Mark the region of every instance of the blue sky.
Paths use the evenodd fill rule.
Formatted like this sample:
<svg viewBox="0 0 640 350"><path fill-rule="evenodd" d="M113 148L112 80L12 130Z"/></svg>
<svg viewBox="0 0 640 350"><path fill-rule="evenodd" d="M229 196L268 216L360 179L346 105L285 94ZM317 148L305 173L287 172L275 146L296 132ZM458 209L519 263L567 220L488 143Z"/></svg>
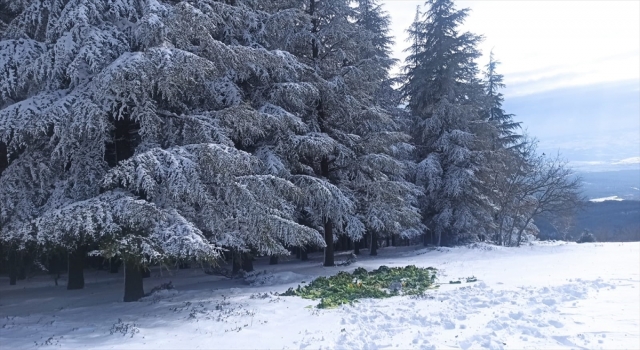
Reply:
<svg viewBox="0 0 640 350"><path fill-rule="evenodd" d="M463 28L486 37L480 47L485 55L478 63L484 66L490 49L502 63L500 71L505 77L505 109L522 122L528 133L538 139L540 150L548 154L559 151L578 171L598 171L640 167L640 1L505 1L477 0L456 2L458 8L467 7L472 10ZM417 5L424 5L423 1L401 0L387 0L383 2L393 21L392 30L396 40L394 55L402 60L405 55L402 50L407 47L405 30L414 18Z"/></svg>

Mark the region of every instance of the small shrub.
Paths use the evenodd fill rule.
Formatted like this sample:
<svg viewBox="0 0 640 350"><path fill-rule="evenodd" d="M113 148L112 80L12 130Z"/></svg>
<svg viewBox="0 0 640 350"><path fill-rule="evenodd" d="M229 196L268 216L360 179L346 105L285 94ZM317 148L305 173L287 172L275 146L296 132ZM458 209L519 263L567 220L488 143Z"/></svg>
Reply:
<svg viewBox="0 0 640 350"><path fill-rule="evenodd" d="M384 266L370 272L362 268L358 268L352 273L342 271L331 277L319 277L304 287L299 286L295 289L291 288L280 295L287 296L297 296L307 299L321 299L318 308L334 308L340 305L351 303L363 298L386 298L399 295L421 295L428 289L435 288L436 272L435 268L421 268L411 265L406 267L392 268Z"/></svg>
<svg viewBox="0 0 640 350"><path fill-rule="evenodd" d="M595 237L592 233L588 231L584 231L581 235L576 242L579 243L592 243L597 241Z"/></svg>
<svg viewBox="0 0 640 350"><path fill-rule="evenodd" d="M118 333L122 334L123 336L130 335L131 338L133 338L135 334L139 333L140 331L136 324L135 323L129 324L130 323L125 323L120 319L118 319L118 322L114 323L111 328L110 330L110 334L112 335Z"/></svg>

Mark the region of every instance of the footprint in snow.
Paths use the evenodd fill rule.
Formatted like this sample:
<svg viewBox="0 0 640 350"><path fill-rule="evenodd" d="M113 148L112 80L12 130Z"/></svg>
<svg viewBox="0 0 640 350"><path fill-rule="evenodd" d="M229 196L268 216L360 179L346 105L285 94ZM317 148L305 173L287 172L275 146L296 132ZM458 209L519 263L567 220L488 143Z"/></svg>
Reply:
<svg viewBox="0 0 640 350"><path fill-rule="evenodd" d="M564 324L560 322L553 320L548 320L548 323L556 328L560 328L564 327Z"/></svg>
<svg viewBox="0 0 640 350"><path fill-rule="evenodd" d="M444 320L443 323L444 328L448 330L450 330L455 329L455 323L449 320Z"/></svg>
<svg viewBox="0 0 640 350"><path fill-rule="evenodd" d="M520 311L516 313L509 313L509 317L515 320L519 320L524 314Z"/></svg>

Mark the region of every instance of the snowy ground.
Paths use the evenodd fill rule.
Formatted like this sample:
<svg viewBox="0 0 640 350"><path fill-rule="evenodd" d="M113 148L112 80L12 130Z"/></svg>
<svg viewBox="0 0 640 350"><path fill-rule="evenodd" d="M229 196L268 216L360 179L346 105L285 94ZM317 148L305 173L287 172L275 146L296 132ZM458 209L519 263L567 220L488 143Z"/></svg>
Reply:
<svg viewBox="0 0 640 350"><path fill-rule="evenodd" d="M382 249L378 258L363 257L350 267L322 268L319 256L313 256L310 262L286 261L276 266L268 266L262 258L255 267L269 272L256 276L250 283L206 275L197 269L164 272L145 280L145 290L171 280L177 289L162 292L135 303L122 303L122 277L87 270L85 290L68 291L62 287L53 287L53 281L44 276L10 287L7 280L0 278L0 345L3 349L36 348L115 348L120 349L253 348L294 349L337 348L376 349L380 348L461 349L491 348L543 349L640 349L640 242L583 244L565 243L541 244L518 248L503 248L480 245L473 249L464 247L452 249L428 250L411 247ZM328 310L311 309L317 302L294 297L278 297L270 292L282 292L316 276L334 274L341 269L352 270L357 267L402 266L409 264L440 269L439 281L444 284L424 297L398 297L381 300L364 300L354 305ZM480 280L475 283L445 284L450 280L474 275Z"/></svg>

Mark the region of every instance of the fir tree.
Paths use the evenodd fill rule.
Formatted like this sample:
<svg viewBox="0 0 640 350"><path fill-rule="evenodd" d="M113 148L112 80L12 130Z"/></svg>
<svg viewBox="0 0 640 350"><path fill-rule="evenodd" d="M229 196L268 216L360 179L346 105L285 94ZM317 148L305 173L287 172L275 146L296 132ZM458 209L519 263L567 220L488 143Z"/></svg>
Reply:
<svg viewBox="0 0 640 350"><path fill-rule="evenodd" d="M456 10L452 0L428 0L429 8L411 28L409 32L412 44L405 68L405 83L402 89L408 101L408 108L416 119L413 137L417 148L416 153L418 164L416 171L416 182L425 189L422 208L425 223L435 236L435 243L439 245L444 242L453 243L482 231L487 221L486 200L479 177L482 161L482 153L478 150L476 133L481 119L480 112L484 101L482 87L477 77L478 69L474 61L480 55L476 47L481 38L468 32L459 33L458 28L468 14L468 9Z"/></svg>
<svg viewBox="0 0 640 350"><path fill-rule="evenodd" d="M334 218L312 212L315 224L323 228L327 245L325 253L325 265L333 265L332 243L336 234L344 234L354 240L359 240L365 230L382 234L412 234L420 228L419 216L413 205L415 201L415 189L404 179L405 165L394 158L408 138L400 132L392 114L376 98L389 83L388 69L394 62L389 56L388 18L374 2L363 2L356 7L351 7L348 1L313 1L281 2L273 16L280 21L287 20L291 25L286 33L275 32L273 45L291 52L312 68L320 79L313 83L318 92L318 98L310 105L316 108L304 111L301 118L315 131L298 138L306 143L312 140L314 145L326 145L321 148L307 149L298 148L296 156L302 165L293 168L313 170L309 174L326 187L336 188L335 195L349 199L351 205L341 205L342 215ZM387 208L385 200L392 200L394 210L386 211L384 215L376 216Z"/></svg>
<svg viewBox="0 0 640 350"><path fill-rule="evenodd" d="M316 232L295 223L294 215L304 196L291 181L268 174L277 168L278 161L261 162L243 149L270 159L269 149L278 145L276 141L307 130L299 118L259 96L273 87L297 84L309 69L289 54L260 47L260 25L249 28L245 22L234 25L229 14L244 14L243 20L250 22L267 14L253 12L249 8L208 1L182 2L76 0L62 4L47 1L28 3L6 28L0 70L5 78L0 88L0 137L11 157L0 178L2 213L2 240L21 243L32 239L42 246L62 246L71 251L92 245L101 246L98 252L107 256L118 255L124 258L132 272L136 266L166 258L215 258L221 245L242 251L252 249L265 254L283 253L288 246L323 244ZM136 300L140 295L140 288L127 289L125 300ZM228 24L227 29L220 32L220 20ZM131 285L142 286L129 279Z"/></svg>
<svg viewBox="0 0 640 350"><path fill-rule="evenodd" d="M489 105L485 117L491 127L495 130L495 135L490 136L493 149L516 146L522 136L516 132L521 128L521 123L513 121L514 115L506 112L502 107L504 100L504 96L499 90L504 88L503 75L498 73L497 69L501 62L494 58L493 52L490 52L489 61L486 67L484 83Z"/></svg>
<svg viewBox="0 0 640 350"><path fill-rule="evenodd" d="M484 114L484 128L481 133L485 158L485 170L483 179L487 189L486 193L493 203L493 211L494 229L490 236L498 244L506 243L505 227L512 225L518 225L517 212L521 203L516 198L521 187L518 183L526 178L532 169L527 163L527 154L532 151L526 149L528 142L515 132L520 128L520 122L513 122L513 115L506 112L502 107L504 98L500 90L504 88L503 76L496 71L500 62L494 59L492 51L485 71L484 84L487 99Z"/></svg>

